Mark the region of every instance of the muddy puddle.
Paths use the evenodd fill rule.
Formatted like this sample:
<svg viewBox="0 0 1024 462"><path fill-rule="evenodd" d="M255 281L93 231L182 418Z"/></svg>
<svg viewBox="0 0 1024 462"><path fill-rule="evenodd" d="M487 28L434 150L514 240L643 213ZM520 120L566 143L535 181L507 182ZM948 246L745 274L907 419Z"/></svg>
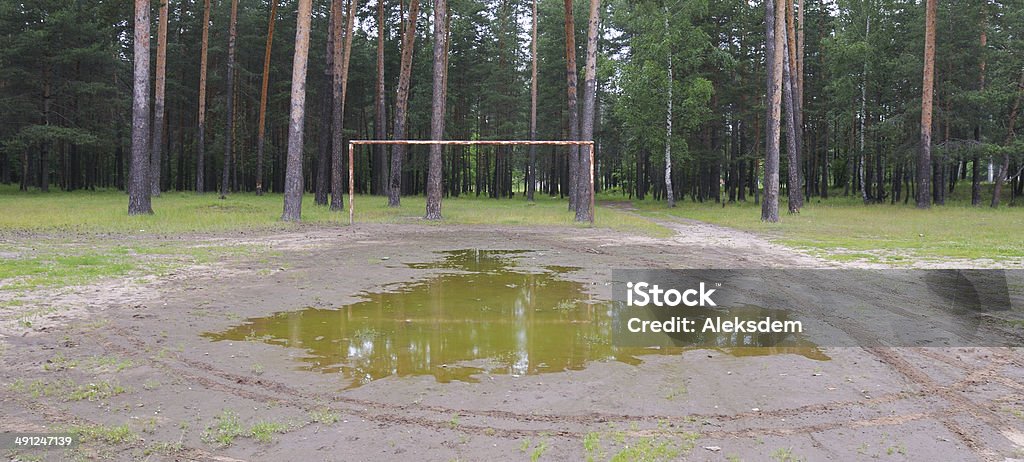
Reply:
<svg viewBox="0 0 1024 462"><path fill-rule="evenodd" d="M554 266L528 269L517 266L517 260L525 251L462 250L443 252L439 262L408 265L416 269L430 270L432 275L422 280L393 286L386 292L360 294L364 300L334 309L310 308L251 319L224 332L202 334L213 341L256 341L304 350L298 357L302 369L344 375L355 387L388 376L433 375L439 382L474 381L480 373L526 375L582 369L594 361L620 361L637 365L644 354L679 354L687 349L670 344L657 348L629 348L612 346L611 338L615 320L611 302L591 299L583 284L565 279L564 275L578 268ZM818 348L802 339L784 336L738 337L723 336L691 339L693 343L737 356L799 354L818 361L829 359ZM760 314L747 308L745 312L729 313L744 317Z"/></svg>

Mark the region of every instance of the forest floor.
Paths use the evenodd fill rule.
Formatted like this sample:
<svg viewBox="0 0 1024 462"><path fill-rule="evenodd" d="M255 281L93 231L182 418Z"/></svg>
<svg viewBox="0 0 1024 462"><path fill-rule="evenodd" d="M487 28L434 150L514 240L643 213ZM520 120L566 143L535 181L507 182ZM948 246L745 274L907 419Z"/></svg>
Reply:
<svg viewBox="0 0 1024 462"><path fill-rule="evenodd" d="M472 224L370 223L347 226L312 224L299 227L162 234L28 230L3 232L0 253L12 265L0 266L0 432L68 431L78 434L86 443L71 451L13 451L3 455L12 459L213 460L386 460L411 457L420 460L842 460L872 458L887 460L1005 460L1024 456L1024 351L1016 348L820 348L829 361L793 354L735 356L720 350L691 350L678 355L646 355L638 362L594 361L584 368L533 375L481 373L474 381L439 382L434 376L387 377L357 386L340 375L295 368L301 349L255 341L208 341L202 334L227 330L247 320L310 307L334 308L360 300L366 294L437 273L408 265L440 260L439 251L464 249L531 250L519 263L526 268L573 267L563 277L582 284L594 299L611 299L611 268L831 268L887 266L887 261L842 261L813 250L786 246L784 239L623 204L612 204L598 213L647 222L639 234L615 227L528 226ZM1020 267L1012 258L950 261L945 265ZM907 254L911 266L934 267L934 260Z"/></svg>

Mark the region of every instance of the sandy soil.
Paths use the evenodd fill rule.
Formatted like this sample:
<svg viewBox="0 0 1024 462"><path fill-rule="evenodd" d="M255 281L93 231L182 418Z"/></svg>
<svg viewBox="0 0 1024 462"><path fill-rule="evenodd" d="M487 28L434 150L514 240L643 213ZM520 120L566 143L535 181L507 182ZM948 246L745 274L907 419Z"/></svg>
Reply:
<svg viewBox="0 0 1024 462"><path fill-rule="evenodd" d="M128 424L138 435L126 443L95 442L74 453L46 452L49 459L81 456L119 460L487 460L586 460L606 460L619 453L627 460L675 454L661 450L680 448L673 458L692 460L839 460L876 458L898 460L1001 460L1024 458L1024 351L1004 348L896 349L827 348L831 361L816 361L795 355L737 357L711 350L643 357L643 363L597 362L583 370L520 377L484 374L477 383L438 383L431 377L387 378L350 390L336 375L297 371L291 357L302 352L257 342L208 342L198 334L230 328L246 318L311 306L335 306L356 301L358 293L425 275L402 264L438 260L437 250L473 249L535 249L521 260L526 266L562 265L582 268L567 277L590 284L594 297L610 299L610 268L836 267L832 263L773 244L754 235L697 222L665 221L678 234L670 239L658 239L593 229L515 229L481 226L361 225L337 229L309 228L290 233L195 237L201 240L259 243L273 253L244 256L205 266L180 269L163 278L115 280L39 296L32 304L68 307L26 327L9 324L2 326L0 432L53 430L54 426ZM234 410L245 428L259 421L288 422L291 427L267 444L242 436L225 448L204 441L203 432L226 410ZM70 389L92 383L119 384L126 392L93 400L65 401ZM32 393L26 384L64 382L64 388ZM129 367L115 368L102 357L130 361Z"/></svg>

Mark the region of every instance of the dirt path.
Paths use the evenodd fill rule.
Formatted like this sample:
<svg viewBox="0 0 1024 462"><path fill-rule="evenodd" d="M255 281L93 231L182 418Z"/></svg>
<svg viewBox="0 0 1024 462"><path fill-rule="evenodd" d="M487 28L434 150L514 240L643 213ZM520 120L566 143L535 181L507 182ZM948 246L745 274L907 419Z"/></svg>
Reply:
<svg viewBox="0 0 1024 462"><path fill-rule="evenodd" d="M427 275L404 264L438 260L436 251L463 249L534 250L519 259L526 268L554 265L580 268L567 276L588 285L595 298L610 299L610 268L823 267L826 263L745 233L696 222L658 220L678 233L666 240L596 229L514 229L484 226L359 225L351 228L311 228L289 233L203 238L261 243L267 251L179 271L160 279L109 281L54 297L48 303L79 306L79 310L31 329L7 326L0 369L0 432L74 426L93 429L94 441L79 450L82 455L115 460L383 460L412 457L419 460L533 460L633 459L752 460L812 460L876 458L899 460L1000 460L1024 457L1024 357L1019 350L983 348L941 349L826 348L830 361L817 361L796 355L733 356L718 350L693 350L681 355L645 355L639 364L598 360L582 370L522 376L481 374L476 382L439 383L431 376L389 377L352 389L339 375L295 370L303 350L258 342L209 342L199 335L236 326L241 320L309 306L336 307L358 300L358 294ZM271 442L258 442L252 429L271 429ZM122 438L113 429L126 424L131 434ZM51 451L51 459L68 455Z"/></svg>

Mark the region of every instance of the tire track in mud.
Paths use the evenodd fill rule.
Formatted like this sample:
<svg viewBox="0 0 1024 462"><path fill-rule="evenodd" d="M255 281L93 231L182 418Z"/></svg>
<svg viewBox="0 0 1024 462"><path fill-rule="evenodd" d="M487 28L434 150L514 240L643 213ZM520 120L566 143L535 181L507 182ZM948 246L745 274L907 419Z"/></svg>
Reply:
<svg viewBox="0 0 1024 462"><path fill-rule="evenodd" d="M219 369L207 363L182 357L176 353L173 358L178 364L147 358L152 362L209 389L260 402L291 406L307 412L327 407L332 410L387 425L410 425L437 430L454 430L469 434L508 438L551 436L580 439L593 427L611 423L626 425L640 422L650 425L662 422L695 421L692 429L704 437L716 438L731 437L784 436L817 433L847 427L861 428L899 425L920 419L937 419L974 451L989 460L995 453L986 450L964 429L947 417L956 414L972 414L967 406L932 411L862 418L856 417L863 409L896 402L929 397L935 389L922 387L919 391L900 391L868 399L814 404L792 408L730 414L692 414L681 416L617 414L608 413L564 414L541 414L494 410L476 410L417 404L392 404L343 396L336 394L306 392L278 382L240 375ZM109 339L102 343L104 348L125 355L138 355L137 351L145 351L150 345L124 329L113 328L121 339L131 344L131 349ZM677 434L680 430L653 429L624 431L626 435L639 437ZM809 425L778 426L779 421L823 418L828 421ZM452 415L471 419L454 427L449 423ZM708 429L736 423L739 429ZM961 389L967 381L962 380L949 390ZM771 426L761 426L756 423L772 421ZM910 374L920 380L924 374ZM559 425L553 429L544 424ZM527 428L537 424L540 428Z"/></svg>
<svg viewBox="0 0 1024 462"><path fill-rule="evenodd" d="M747 437L805 435L846 427L864 428L898 425L918 420L945 417L944 425L975 452L987 459L993 459L991 451L986 452L982 442L964 440L971 437L970 432L948 417L956 415L973 416L972 409L981 406L968 400L948 409L935 405L935 401L969 388L981 380L988 380L1015 390L1024 386L998 374L998 367L1022 364L1019 356L997 352L980 368L937 353L937 357L922 355L965 372L965 377L948 387L932 382L930 387L918 385L919 389L894 392L863 400L840 401L765 411L730 414L695 414L683 416L639 415L592 412L584 414L532 414L509 411L463 409L417 404L393 404L348 397L340 394L308 392L279 382L236 374L176 353L165 359L150 358L141 352L158 345L149 343L127 329L110 326L98 336L105 337L102 348L129 357L144 358L143 362L195 382L208 389L249 400L281 404L304 410L323 409L326 402L331 410L386 425L405 425L491 437L510 438L549 436L580 439L593 427L609 423L654 425L659 420L674 422L684 419L697 419L693 429L705 437ZM635 247L600 247L596 252L612 257L628 257L631 262L652 267L664 267L668 260L638 256ZM866 408L933 397L924 404L910 402L907 407L919 411L885 416L864 416ZM556 250L579 252L578 240L557 239L550 234L529 235L530 242ZM893 353L899 360L880 360L892 368L905 365L910 367L910 375L903 375L910 383L929 378L898 354ZM672 435L678 431L649 428L623 431L628 436ZM508 231L494 234L512 242L521 238L520 232ZM218 460L211 454L195 448L197 459ZM468 418L455 428L449 423L452 414ZM827 421L808 425L800 425L800 419ZM732 252L723 252L714 258L733 258ZM999 418L984 408L997 424ZM946 389L945 393L935 393L935 387ZM778 425L780 419L787 419L785 427Z"/></svg>
<svg viewBox="0 0 1024 462"><path fill-rule="evenodd" d="M58 422L75 426L103 426L100 423L90 420L40 401L24 399L20 396L0 391L0 402L12 401L33 412L47 422ZM179 449L173 450L172 454L179 457L174 460L182 460L180 457L190 461L231 462L247 462L246 460L217 455L196 447L183 446ZM144 449L144 440L137 439L129 443L122 443L116 446L119 449ZM4 429L0 424L0 430Z"/></svg>
<svg viewBox="0 0 1024 462"><path fill-rule="evenodd" d="M866 351L898 373L911 383L919 387L922 393L939 397L950 406L950 413L969 415L979 420L990 428L996 430L1012 443L1017 444L1007 435L1016 433L1015 429L1010 426L997 415L986 407L978 404L965 397L957 387L949 387L941 385L907 360L897 350L890 348L865 348ZM999 460L999 454L986 447L975 437L974 432L964 428L947 414L936 415L938 421L955 435L975 453L987 460ZM971 373L969 369L961 367L964 372Z"/></svg>
<svg viewBox="0 0 1024 462"><path fill-rule="evenodd" d="M919 395L934 395L940 397L950 408L954 414L965 414L980 420L987 426L997 431L1015 445L1020 445L1011 435L1020 434L988 408L972 401L960 393L971 386L986 381L993 382L1017 391L1024 390L1024 385L997 374L997 369L1010 364L1020 365L1021 359L1012 355L990 350L994 359L985 368L977 368L945 355L930 352L921 355L952 367L965 375L952 386L942 386L907 360L895 348L873 347L864 347L863 349L913 384L920 388ZM999 460L998 454L982 445L973 434L952 419L948 412L936 416L938 421L955 435L975 453L987 460ZM680 227L708 226L723 233L736 232L730 229L707 224L702 222L686 223L676 217L664 216L668 221L645 218L626 207L615 207L642 219L646 219L674 230L679 235L686 231ZM754 248L771 253L772 243ZM856 337L858 332L853 332L840 326L832 326L839 328ZM796 250L792 250L791 255L804 255ZM919 354L928 349L917 349Z"/></svg>

